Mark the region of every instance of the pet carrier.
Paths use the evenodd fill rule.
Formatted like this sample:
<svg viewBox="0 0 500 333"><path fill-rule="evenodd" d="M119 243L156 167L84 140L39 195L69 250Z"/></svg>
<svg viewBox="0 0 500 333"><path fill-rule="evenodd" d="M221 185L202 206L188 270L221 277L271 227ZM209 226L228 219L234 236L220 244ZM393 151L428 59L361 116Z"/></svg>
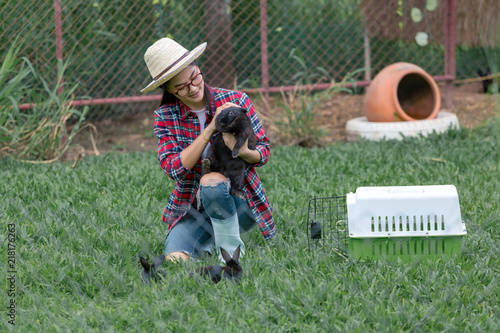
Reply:
<svg viewBox="0 0 500 333"><path fill-rule="evenodd" d="M461 221L461 217L457 191L454 185L433 185L425 186L361 187L353 193L338 197L310 199L308 214L308 239L310 248L331 248L353 259L393 259L400 258L407 261L418 260L424 258L432 259L447 256L459 255L461 253L462 239L466 232L465 224Z"/></svg>

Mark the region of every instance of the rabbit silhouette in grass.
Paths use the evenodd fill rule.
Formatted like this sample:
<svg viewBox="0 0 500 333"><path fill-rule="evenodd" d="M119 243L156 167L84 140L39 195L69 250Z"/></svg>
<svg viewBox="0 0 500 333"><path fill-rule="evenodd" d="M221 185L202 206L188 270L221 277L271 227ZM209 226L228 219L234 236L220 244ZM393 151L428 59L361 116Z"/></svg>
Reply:
<svg viewBox="0 0 500 333"><path fill-rule="evenodd" d="M219 282L223 279L226 279L232 281L239 282L241 278L242 274L242 268L240 265L238 260L240 255L240 246L233 252L234 253L232 258L227 251L222 248L220 248L222 256L226 263L226 266L204 266L197 269L189 275L192 278L196 276L196 274L206 278L210 278L215 284Z"/></svg>
<svg viewBox="0 0 500 333"><path fill-rule="evenodd" d="M159 282L165 277L167 277L167 273L163 271L158 269L163 263L166 257L163 255L158 256L151 265L146 259L139 255L141 265L145 269L142 273L142 279L145 284L149 284L153 281L155 282Z"/></svg>

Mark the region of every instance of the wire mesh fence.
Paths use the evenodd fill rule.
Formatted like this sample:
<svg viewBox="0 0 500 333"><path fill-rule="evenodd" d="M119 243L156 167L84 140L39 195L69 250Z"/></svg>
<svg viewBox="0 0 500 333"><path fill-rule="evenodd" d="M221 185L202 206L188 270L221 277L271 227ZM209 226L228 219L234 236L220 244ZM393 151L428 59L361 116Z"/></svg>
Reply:
<svg viewBox="0 0 500 333"><path fill-rule="evenodd" d="M302 83L329 83L333 79L338 81L352 71L363 69L353 78L358 81L368 81L387 65L399 61L412 62L437 77L446 75L446 41L454 37L446 29L448 11L446 7L455 0L430 1L436 4L435 8L429 8L424 0L387 1L347 0L314 1L310 0L293 0L285 2L277 0L258 1L244 0L195 0L188 2L177 0L152 0L126 3L116 0L41 0L36 2L6 0L0 7L0 48L3 55L18 36L23 45L22 54L30 59L49 81L56 79L58 58L70 62L63 80L79 86L75 99L91 99L94 104L111 103L111 108L97 110L107 116L122 112L126 107L117 103L133 100L146 101L139 92L151 79L143 60L144 51L158 39L166 36L174 39L190 50L206 40L208 48L200 60L208 82L214 86L260 92L262 87L284 87ZM456 69L462 77L474 75L477 68L483 68L486 61L485 55L472 57L480 63L470 64L470 58L459 54L456 59L464 59L464 65ZM133 104L133 109L140 109L139 104Z"/></svg>

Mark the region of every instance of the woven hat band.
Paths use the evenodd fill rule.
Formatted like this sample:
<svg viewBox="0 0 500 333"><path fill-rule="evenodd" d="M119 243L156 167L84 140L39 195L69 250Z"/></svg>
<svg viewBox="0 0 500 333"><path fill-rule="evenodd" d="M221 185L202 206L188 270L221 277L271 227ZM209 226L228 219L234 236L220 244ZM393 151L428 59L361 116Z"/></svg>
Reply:
<svg viewBox="0 0 500 333"><path fill-rule="evenodd" d="M180 58L175 61L166 68L155 77L154 76L154 80L158 80L160 78L173 67L177 64L183 59L187 57L190 53L188 50L187 52L183 54Z"/></svg>

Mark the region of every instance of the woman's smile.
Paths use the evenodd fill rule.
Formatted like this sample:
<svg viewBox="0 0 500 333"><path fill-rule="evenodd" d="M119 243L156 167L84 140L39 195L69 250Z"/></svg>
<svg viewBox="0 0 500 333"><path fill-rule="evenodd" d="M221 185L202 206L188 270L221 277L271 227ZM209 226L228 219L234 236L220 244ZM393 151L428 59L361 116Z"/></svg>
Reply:
<svg viewBox="0 0 500 333"><path fill-rule="evenodd" d="M198 89L195 93L189 96L191 98L197 98L200 94L200 89Z"/></svg>

